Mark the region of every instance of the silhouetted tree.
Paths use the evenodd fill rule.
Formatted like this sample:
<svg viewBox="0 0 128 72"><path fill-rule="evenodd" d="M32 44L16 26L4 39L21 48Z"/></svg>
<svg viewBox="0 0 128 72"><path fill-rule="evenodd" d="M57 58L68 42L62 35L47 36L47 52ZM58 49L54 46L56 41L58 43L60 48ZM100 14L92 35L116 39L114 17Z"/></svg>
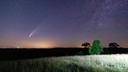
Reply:
<svg viewBox="0 0 128 72"><path fill-rule="evenodd" d="M109 43L109 48L119 48L119 44L115 43L117 42L111 42L113 43Z"/></svg>
<svg viewBox="0 0 128 72"><path fill-rule="evenodd" d="M103 48L102 48L100 40L94 40L92 46L89 50L89 54L93 55L94 54L101 54L99 53L103 52Z"/></svg>
<svg viewBox="0 0 128 72"><path fill-rule="evenodd" d="M90 48L91 47L90 43L86 42L81 45L85 48Z"/></svg>

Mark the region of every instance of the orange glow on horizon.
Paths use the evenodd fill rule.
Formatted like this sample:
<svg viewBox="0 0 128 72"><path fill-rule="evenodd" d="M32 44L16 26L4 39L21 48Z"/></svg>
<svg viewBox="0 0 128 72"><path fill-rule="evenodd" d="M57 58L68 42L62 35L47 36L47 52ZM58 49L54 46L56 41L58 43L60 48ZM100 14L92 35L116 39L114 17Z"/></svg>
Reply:
<svg viewBox="0 0 128 72"><path fill-rule="evenodd" d="M24 47L27 48L53 48L55 44L54 44L50 42L28 42L24 44Z"/></svg>
<svg viewBox="0 0 128 72"><path fill-rule="evenodd" d="M0 48L69 48L80 47L81 48L82 41L76 42L72 42L68 43L61 41L63 42L52 41L54 40L42 39L22 39L12 38L10 39L1 39L0 44ZM119 42L117 43L121 46L120 47L124 48L128 48L128 42ZM102 40L102 43L104 47L108 47L108 43L110 42L103 42Z"/></svg>

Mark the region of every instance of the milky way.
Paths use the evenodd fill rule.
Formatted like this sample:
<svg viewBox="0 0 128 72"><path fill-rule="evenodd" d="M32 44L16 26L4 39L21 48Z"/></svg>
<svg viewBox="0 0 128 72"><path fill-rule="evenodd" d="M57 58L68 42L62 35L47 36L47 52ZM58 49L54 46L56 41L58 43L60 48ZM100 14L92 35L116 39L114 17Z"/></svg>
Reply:
<svg viewBox="0 0 128 72"><path fill-rule="evenodd" d="M128 47L128 0L0 0L0 37L1 41L0 42L2 46L4 45L8 45L15 46L12 44L22 43L19 45L24 45L25 43L30 45L35 43L38 44L38 42L43 43L47 42L51 42L55 45L53 46L62 47L69 47L67 46L76 47L81 46L81 43L85 41L91 42L96 39L97 39L101 40L105 47L110 42L115 42L119 43L122 47ZM11 40L13 42L10 44Z"/></svg>

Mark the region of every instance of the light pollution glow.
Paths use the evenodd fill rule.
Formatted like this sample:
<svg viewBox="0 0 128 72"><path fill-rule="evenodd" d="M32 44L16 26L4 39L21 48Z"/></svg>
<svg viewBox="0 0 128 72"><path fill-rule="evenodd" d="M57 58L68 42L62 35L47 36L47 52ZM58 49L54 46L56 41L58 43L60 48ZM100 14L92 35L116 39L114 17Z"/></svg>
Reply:
<svg viewBox="0 0 128 72"><path fill-rule="evenodd" d="M2 48L12 48L10 47L19 48L51 48L62 47L66 48L71 47L81 47L82 42L78 42L74 43L76 42L72 43L69 43L65 45L65 43L59 43L55 41L54 42L49 40L50 41L46 40L40 40L42 39L38 40L40 39L36 40L27 40L21 39L23 40L17 39L12 39L8 40L4 40L0 41L0 44L3 44L1 45L0 46ZM121 43L123 44L118 44L122 47L127 48L128 46L128 44L126 43ZM104 47L108 47L108 43L104 42L101 41L103 46ZM92 42L93 41L89 42L92 43Z"/></svg>
<svg viewBox="0 0 128 72"><path fill-rule="evenodd" d="M39 39L41 40L37 39L39 40L29 40L29 37L28 40L21 39L20 41L20 39L16 39L4 40L0 41L0 47L3 48L13 48L11 47L16 48L51 48L62 47L66 47L64 48L69 47L81 47L81 44L80 46L81 43L76 43L72 44L74 43L66 44L66 45L63 43L57 43L52 41L44 40Z"/></svg>

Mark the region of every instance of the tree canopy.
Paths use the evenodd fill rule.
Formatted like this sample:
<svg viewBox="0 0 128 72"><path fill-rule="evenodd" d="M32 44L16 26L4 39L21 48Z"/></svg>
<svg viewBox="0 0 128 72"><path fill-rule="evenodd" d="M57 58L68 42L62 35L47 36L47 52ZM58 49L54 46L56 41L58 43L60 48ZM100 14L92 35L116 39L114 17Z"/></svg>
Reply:
<svg viewBox="0 0 128 72"><path fill-rule="evenodd" d="M100 40L94 40L92 46L89 50L89 54L92 54L90 55L95 54L101 54L99 53L103 52L103 48L102 48Z"/></svg>

